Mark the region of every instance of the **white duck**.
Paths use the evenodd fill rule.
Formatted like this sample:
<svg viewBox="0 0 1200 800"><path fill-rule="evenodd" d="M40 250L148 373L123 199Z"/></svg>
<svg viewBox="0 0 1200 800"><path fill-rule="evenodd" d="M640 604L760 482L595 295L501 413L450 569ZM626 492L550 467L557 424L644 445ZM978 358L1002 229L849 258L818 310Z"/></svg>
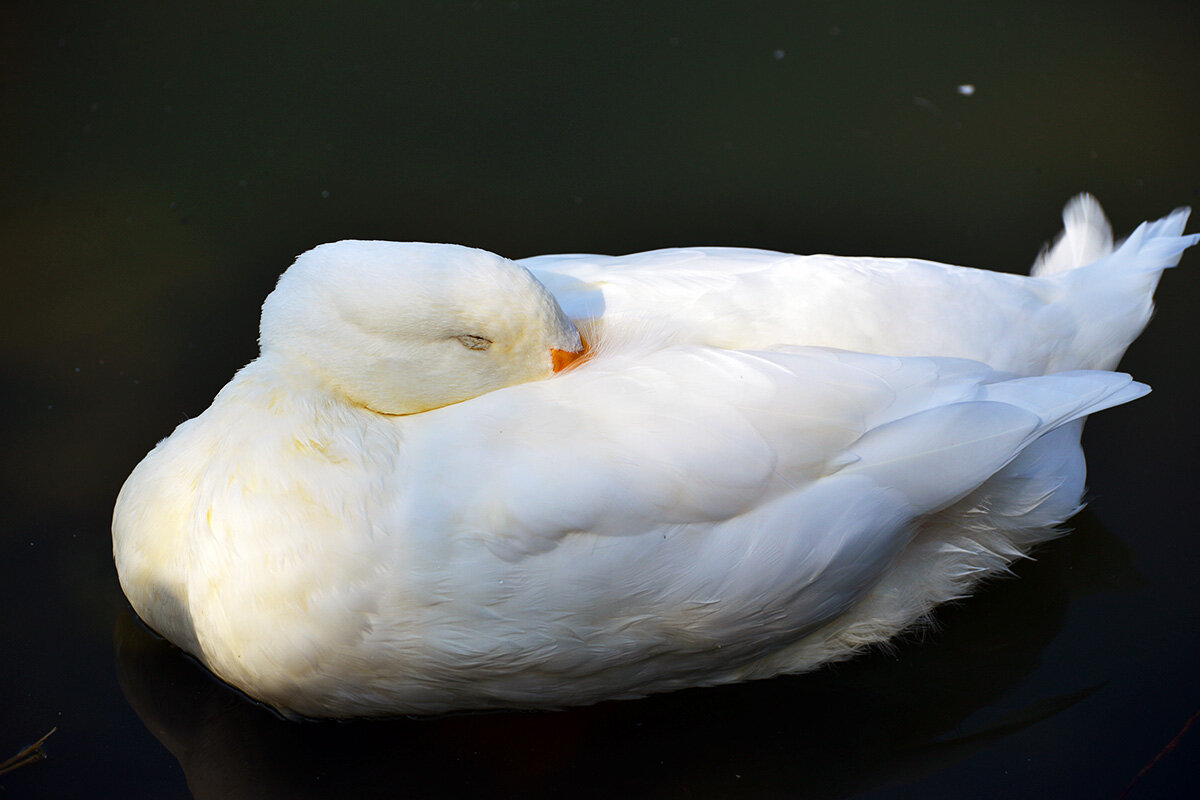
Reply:
<svg viewBox="0 0 1200 800"><path fill-rule="evenodd" d="M1067 206L1065 233L1028 278L900 259L803 257L735 248L666 250L623 257L547 256L516 262L463 246L349 241L323 245L299 257L263 305L260 357L239 372L202 415L181 425L136 467L116 501L113 550L123 590L142 619L233 685L287 714L338 717L505 707L556 707L805 670L896 634L1046 538L1079 507L1085 474L1079 436L1084 415L1138 397L1147 389L1109 370L1147 322L1156 280L1198 236L1182 236L1187 210L1141 226L1116 251L1099 205L1084 195ZM589 357L564 369L585 347L572 318L592 345Z"/></svg>

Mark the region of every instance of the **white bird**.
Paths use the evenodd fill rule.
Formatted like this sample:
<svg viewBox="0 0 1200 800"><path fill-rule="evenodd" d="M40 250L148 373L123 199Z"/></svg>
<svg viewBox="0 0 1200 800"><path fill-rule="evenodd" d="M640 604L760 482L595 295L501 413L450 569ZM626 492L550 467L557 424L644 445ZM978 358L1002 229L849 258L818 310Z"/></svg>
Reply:
<svg viewBox="0 0 1200 800"><path fill-rule="evenodd" d="M1117 249L1096 200L1081 195L1064 211L1065 232L1026 278L908 259L808 257L741 249L675 249L626 256L548 255L519 262L455 245L349 241L323 245L299 257L263 304L260 356L237 374L202 415L179 426L136 467L118 496L113 523L114 555L123 591L145 622L232 684L289 716L342 717L509 707L548 708L807 670L893 636L1019 557L1078 509L1085 479L1079 436L1084 415L1142 396L1147 388L1109 370L1149 319L1157 277L1200 237L1182 235L1187 209L1140 227Z"/></svg>

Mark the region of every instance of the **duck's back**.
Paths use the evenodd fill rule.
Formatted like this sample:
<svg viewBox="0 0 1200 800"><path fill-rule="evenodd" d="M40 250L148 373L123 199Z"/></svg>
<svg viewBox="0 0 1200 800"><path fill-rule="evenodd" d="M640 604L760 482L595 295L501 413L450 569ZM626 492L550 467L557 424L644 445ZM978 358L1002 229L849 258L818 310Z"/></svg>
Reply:
<svg viewBox="0 0 1200 800"><path fill-rule="evenodd" d="M1111 369L1145 325L1152 311L1152 294L1162 270L1177 263L1182 252L1198 238L1182 235L1187 209L1141 227L1114 252L1107 222L1094 199L1082 194L1064 210L1065 230L1054 247L1040 255L1032 277L957 267L924 260L820 255L802 256L740 248L676 248L616 257L591 255L540 256L521 261L545 283L573 319L599 319L611 335L653 324L675 341L736 348L765 348L781 345L813 345L892 355L933 355L974 359L1002 371L1028 376L1073 369Z"/></svg>

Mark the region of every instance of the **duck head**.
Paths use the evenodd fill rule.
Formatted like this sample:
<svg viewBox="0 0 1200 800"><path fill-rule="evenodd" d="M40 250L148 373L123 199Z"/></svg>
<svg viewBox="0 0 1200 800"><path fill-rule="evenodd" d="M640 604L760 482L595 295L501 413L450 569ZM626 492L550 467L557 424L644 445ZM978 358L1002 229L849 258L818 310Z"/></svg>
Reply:
<svg viewBox="0 0 1200 800"><path fill-rule="evenodd" d="M302 377L312 377L349 401L384 414L411 414L459 402L506 386L548 378L584 353L585 344L550 292L525 268L490 252L456 245L349 240L321 245L301 255L283 275L263 305L260 332L261 356Z"/></svg>

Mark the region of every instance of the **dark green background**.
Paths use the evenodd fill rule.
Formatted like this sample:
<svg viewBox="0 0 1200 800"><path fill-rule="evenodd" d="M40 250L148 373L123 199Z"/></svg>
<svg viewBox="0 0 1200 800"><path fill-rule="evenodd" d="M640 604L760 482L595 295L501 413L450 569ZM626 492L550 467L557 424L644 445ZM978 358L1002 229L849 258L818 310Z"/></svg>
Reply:
<svg viewBox="0 0 1200 800"><path fill-rule="evenodd" d="M236 368L254 356L258 305L294 255L320 242L347 237L457 241L517 257L557 251L626 252L671 245L729 244L808 252L915 256L1010 271L1024 270L1057 227L1061 204L1081 189L1096 193L1120 232L1200 198L1200 7L1193 3L414 2L410 3L7 3L0 16L0 243L3 247L0 334L3 506L0 516L0 760L57 724L47 762L0 777L12 796L339 796L845 797L1116 797L1200 709L1195 490L1199 255L1163 278L1158 318L1122 364L1156 393L1088 423L1092 508L1019 575L940 615L940 631L815 675L553 714L297 726L281 722L225 690L131 622L111 565L108 523L115 492L136 461L177 423L200 412ZM1200 777L1200 730L1191 731L1132 787L1130 798L1186 796Z"/></svg>

